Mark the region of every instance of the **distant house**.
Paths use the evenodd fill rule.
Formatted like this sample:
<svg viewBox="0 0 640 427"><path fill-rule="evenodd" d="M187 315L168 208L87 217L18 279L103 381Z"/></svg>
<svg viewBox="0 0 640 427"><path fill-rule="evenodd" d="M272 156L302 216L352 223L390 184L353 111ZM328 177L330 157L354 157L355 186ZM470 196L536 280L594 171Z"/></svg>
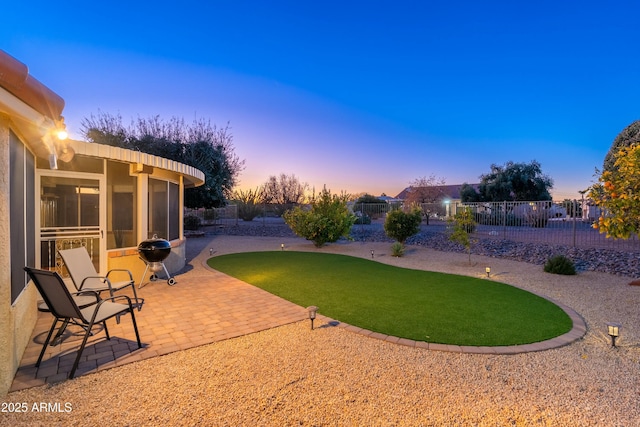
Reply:
<svg viewBox="0 0 640 427"><path fill-rule="evenodd" d="M419 191L422 189L426 190L434 198L434 203L447 201L452 202L460 202L461 200L460 192L463 184L457 184L455 185L443 185L428 187L412 187L414 186L407 187L398 194L395 198L401 200L407 200L409 195L413 191ZM469 184L478 192L479 184Z"/></svg>
<svg viewBox="0 0 640 427"><path fill-rule="evenodd" d="M396 199L404 201L411 199L410 194L413 192L418 192L417 199L421 200L422 208L429 216L438 217L448 217L452 214L450 208L451 204L461 203L461 189L464 184L458 184L456 185L441 185L425 187L407 187L396 196ZM480 184L469 184L477 191Z"/></svg>
<svg viewBox="0 0 640 427"><path fill-rule="evenodd" d="M36 322L38 293L28 279L22 267L29 266L65 273L58 253L59 249L82 246L89 252L97 271L103 273L114 268L129 268L138 280L146 267L137 254L137 243L154 235L171 241L172 251L166 262L170 273L181 269L185 263L186 240L183 228L183 189L203 185L204 174L193 167L153 155L104 145L64 139L59 131L66 131L62 115L65 103L61 97L30 75L27 66L0 49L0 168L3 172L0 184L0 272L0 397L7 393Z"/></svg>
<svg viewBox="0 0 640 427"><path fill-rule="evenodd" d="M382 200L386 203L392 204L397 203L402 201L398 199L393 197L387 196L387 195L383 193L382 195L378 196L378 199Z"/></svg>

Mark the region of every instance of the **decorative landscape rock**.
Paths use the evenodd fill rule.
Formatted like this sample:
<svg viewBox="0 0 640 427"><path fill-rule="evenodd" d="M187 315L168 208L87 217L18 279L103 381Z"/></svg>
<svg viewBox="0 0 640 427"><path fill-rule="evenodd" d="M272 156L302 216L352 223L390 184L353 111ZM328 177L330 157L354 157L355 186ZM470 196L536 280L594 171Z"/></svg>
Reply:
<svg viewBox="0 0 640 427"><path fill-rule="evenodd" d="M577 248L568 246L540 243L520 242L490 238L478 238L471 248L471 254L510 259L539 265L543 265L551 257L558 255L563 255L572 260L578 273L585 271L595 271L630 277L640 277L640 253L596 248ZM207 232L214 234L235 235L240 236L285 237L296 237L288 226L284 224L271 222L266 224L259 220L248 223L240 222L236 225L215 228ZM427 230L423 227L421 232L407 239L406 244L428 247L439 251L464 253L466 249L460 245L450 241L445 233ZM352 228L351 236L354 241L367 242L393 242L384 232L378 224L363 226L357 225Z"/></svg>

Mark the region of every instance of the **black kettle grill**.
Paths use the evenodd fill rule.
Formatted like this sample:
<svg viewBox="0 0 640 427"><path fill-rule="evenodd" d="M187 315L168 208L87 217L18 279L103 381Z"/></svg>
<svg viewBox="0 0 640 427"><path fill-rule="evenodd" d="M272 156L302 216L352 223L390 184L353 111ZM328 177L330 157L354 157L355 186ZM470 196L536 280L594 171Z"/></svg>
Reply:
<svg viewBox="0 0 640 427"><path fill-rule="evenodd" d="M167 278L167 284L171 286L175 285L177 283L175 278L171 277L163 261L170 255L171 249L171 245L169 241L157 237L155 234L153 238L145 240L139 243L138 248L139 257L145 262L146 267L139 285L139 288L141 288L148 271L151 271L150 281L154 281L158 279L157 272L164 270Z"/></svg>

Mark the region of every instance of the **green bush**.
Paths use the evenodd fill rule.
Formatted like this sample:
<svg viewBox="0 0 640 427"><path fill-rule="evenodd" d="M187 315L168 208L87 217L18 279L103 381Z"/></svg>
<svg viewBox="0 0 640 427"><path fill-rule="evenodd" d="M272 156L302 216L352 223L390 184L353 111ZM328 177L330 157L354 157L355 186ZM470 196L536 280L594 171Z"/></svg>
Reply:
<svg viewBox="0 0 640 427"><path fill-rule="evenodd" d="M348 211L346 197L331 194L325 187L318 197L312 200L310 209L304 209L298 206L284 213L283 217L286 223L292 230L297 235L313 242L316 247L320 247L327 243L336 241L341 237L349 237L349 232L354 222L356 217Z"/></svg>
<svg viewBox="0 0 640 427"><path fill-rule="evenodd" d="M404 254L404 246L401 242L396 242L392 244L391 248L392 256L397 257L402 257Z"/></svg>
<svg viewBox="0 0 640 427"><path fill-rule="evenodd" d="M575 275L576 273L575 266L572 260L562 255L559 255L548 259L544 266L544 271L550 273L554 274L569 275Z"/></svg>
<svg viewBox="0 0 640 427"><path fill-rule="evenodd" d="M384 229L387 236L403 244L410 237L418 233L420 229L420 225L422 220L422 212L418 207L409 212L405 212L400 210L395 210L388 213L384 225Z"/></svg>
<svg viewBox="0 0 640 427"><path fill-rule="evenodd" d="M197 230L199 229L201 225L201 221L199 217L194 215L188 215L184 217L184 228L187 230Z"/></svg>

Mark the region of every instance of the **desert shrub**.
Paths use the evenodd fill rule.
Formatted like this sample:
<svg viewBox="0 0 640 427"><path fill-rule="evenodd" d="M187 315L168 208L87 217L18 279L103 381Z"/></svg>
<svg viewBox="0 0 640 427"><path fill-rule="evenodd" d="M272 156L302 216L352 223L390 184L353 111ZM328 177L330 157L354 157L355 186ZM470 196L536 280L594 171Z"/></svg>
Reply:
<svg viewBox="0 0 640 427"><path fill-rule="evenodd" d="M261 204L262 198L262 193L260 189L252 190L250 189L245 191L239 190L235 191L233 196L237 204L238 213L238 217L245 221L251 221L263 211Z"/></svg>
<svg viewBox="0 0 640 427"><path fill-rule="evenodd" d="M418 233L420 229L420 225L422 220L422 212L420 208L415 208L409 212L405 212L401 210L395 210L388 213L384 225L384 229L387 236L403 244L408 238Z"/></svg>
<svg viewBox="0 0 640 427"><path fill-rule="evenodd" d="M544 271L550 273L554 274L569 275L575 275L576 273L575 266L572 260L562 255L558 255L548 259L544 266Z"/></svg>
<svg viewBox="0 0 640 427"><path fill-rule="evenodd" d="M401 242L396 242L392 244L391 248L392 256L397 257L402 257L404 254L404 246Z"/></svg>
<svg viewBox="0 0 640 427"><path fill-rule="evenodd" d="M343 196L333 195L325 187L318 197L312 200L310 209L304 209L298 206L284 213L283 215L285 222L292 230L297 235L313 242L316 247L321 247L326 243L335 242L341 237L348 237L351 228L355 220L355 215L349 212L347 205L347 199Z"/></svg>
<svg viewBox="0 0 640 427"><path fill-rule="evenodd" d="M199 217L195 215L188 215L184 217L184 228L187 230L197 230L199 229L201 225L201 221Z"/></svg>

